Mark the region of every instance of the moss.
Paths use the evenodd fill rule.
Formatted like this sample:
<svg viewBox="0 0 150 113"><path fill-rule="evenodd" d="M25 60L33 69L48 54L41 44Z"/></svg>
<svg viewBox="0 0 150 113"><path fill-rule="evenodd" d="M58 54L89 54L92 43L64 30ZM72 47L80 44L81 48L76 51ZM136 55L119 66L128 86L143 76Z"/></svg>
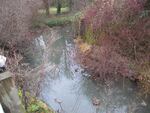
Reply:
<svg viewBox="0 0 150 113"><path fill-rule="evenodd" d="M54 113L54 111L47 107L47 105L43 102L39 100L34 99L30 104L27 111L29 113Z"/></svg>
<svg viewBox="0 0 150 113"><path fill-rule="evenodd" d="M36 98L31 96L29 92L26 92L26 95L28 99L28 107L26 112L29 113L55 113L52 109L48 107L49 106L42 101ZM19 88L18 94L21 100L23 100L22 90L20 89Z"/></svg>

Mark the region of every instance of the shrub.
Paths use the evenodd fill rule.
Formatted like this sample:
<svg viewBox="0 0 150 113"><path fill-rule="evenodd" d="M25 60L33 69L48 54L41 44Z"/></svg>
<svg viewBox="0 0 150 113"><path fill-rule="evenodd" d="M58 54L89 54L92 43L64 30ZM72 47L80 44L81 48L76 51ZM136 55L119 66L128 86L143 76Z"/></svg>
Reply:
<svg viewBox="0 0 150 113"><path fill-rule="evenodd" d="M150 23L149 17L145 17L141 16L141 12L142 13L144 9L144 5L145 1L133 0L120 0L122 1L115 0L113 3L112 0L96 0L87 10L85 13L84 18L86 25L91 27L92 25L92 29L94 36L91 37L93 37L97 40L96 43L97 46L93 46L93 47L90 52L86 53L87 56L86 56L83 62L83 65L89 67L92 71L96 73L97 76L104 76L116 74L127 76L132 76L136 74L134 68L135 67L130 65L133 63L134 65L135 63L142 64L143 58L146 63L149 59L148 58L150 48L148 47L149 43L150 31L149 27ZM88 55L89 58L87 58Z"/></svg>

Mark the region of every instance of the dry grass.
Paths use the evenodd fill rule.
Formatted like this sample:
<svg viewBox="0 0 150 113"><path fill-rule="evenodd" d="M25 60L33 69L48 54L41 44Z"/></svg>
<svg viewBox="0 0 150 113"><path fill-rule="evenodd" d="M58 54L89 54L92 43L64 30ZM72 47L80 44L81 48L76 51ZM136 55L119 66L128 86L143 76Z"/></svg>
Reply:
<svg viewBox="0 0 150 113"><path fill-rule="evenodd" d="M91 45L85 42L79 37L78 38L74 40L74 41L81 52L84 53L90 50L91 49Z"/></svg>

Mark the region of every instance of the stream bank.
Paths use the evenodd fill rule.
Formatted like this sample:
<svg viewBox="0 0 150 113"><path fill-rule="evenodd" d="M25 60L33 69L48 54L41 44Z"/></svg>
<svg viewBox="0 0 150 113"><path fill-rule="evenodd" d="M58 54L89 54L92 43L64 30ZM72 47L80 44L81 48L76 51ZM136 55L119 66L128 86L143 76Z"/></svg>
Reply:
<svg viewBox="0 0 150 113"><path fill-rule="evenodd" d="M112 3L112 0L104 1L98 0L93 2L93 4L87 8L81 21L79 38L76 40L79 50L79 59L82 66L91 72L93 79L105 80L110 79L116 79L120 76L128 78L135 82L139 83L139 86L142 86L143 90L143 95L150 95L150 55L149 51L150 49L150 27L146 27L150 25L150 15L148 5L149 7L149 0L139 2L138 0L132 1L128 0L120 1L116 1Z"/></svg>

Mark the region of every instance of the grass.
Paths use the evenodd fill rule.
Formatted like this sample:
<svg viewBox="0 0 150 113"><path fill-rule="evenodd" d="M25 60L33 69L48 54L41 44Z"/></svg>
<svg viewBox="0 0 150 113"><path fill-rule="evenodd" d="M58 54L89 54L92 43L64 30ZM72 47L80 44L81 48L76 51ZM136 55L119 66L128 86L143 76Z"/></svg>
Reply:
<svg viewBox="0 0 150 113"><path fill-rule="evenodd" d="M77 13L73 15L61 16L47 19L45 22L45 24L49 26L50 27L56 26L60 26L65 25L71 23L75 21L79 18L81 14L79 13Z"/></svg>
<svg viewBox="0 0 150 113"><path fill-rule="evenodd" d="M94 44L95 44L96 40L95 41L94 34L92 28L93 27L88 27L90 28L87 28L84 36L82 37L85 42L91 45Z"/></svg>
<svg viewBox="0 0 150 113"><path fill-rule="evenodd" d="M43 13L39 13L38 18L37 16L35 20L33 20L32 24L32 28L39 28L45 25L48 25L50 27L57 26L61 26L74 22L79 19L82 15L82 12L78 12L74 14L67 13L69 14L52 15L48 16L47 16ZM66 10L68 9L64 9L64 11ZM54 8L53 11L55 11Z"/></svg>
<svg viewBox="0 0 150 113"><path fill-rule="evenodd" d="M61 26L72 22L73 21L73 17L71 16L67 16L69 17L56 17L48 19L48 20L44 23L50 27L57 26Z"/></svg>
<svg viewBox="0 0 150 113"><path fill-rule="evenodd" d="M31 102L29 107L28 108L28 113L54 113L54 111L47 107L47 105L43 102L39 100L35 100Z"/></svg>
<svg viewBox="0 0 150 113"><path fill-rule="evenodd" d="M53 15L57 14L57 8L55 7L51 7L50 9L49 7L50 14ZM62 9L61 7L61 12L62 14L70 12L69 11L69 7L63 7ZM44 9L42 9L38 11L40 14L45 14L46 12L46 10Z"/></svg>
<svg viewBox="0 0 150 113"><path fill-rule="evenodd" d="M49 17L44 16L46 15L41 15L41 17L37 18L39 19L32 22L32 23L34 27L39 27L44 25L48 25L50 27L57 26L61 26L74 22L79 19L82 14L81 12L77 12L79 13L71 14L60 15Z"/></svg>
<svg viewBox="0 0 150 113"><path fill-rule="evenodd" d="M76 21L82 14L83 13L79 12L73 15L62 15L49 18L45 19L44 23L50 27L56 26L60 26L68 24Z"/></svg>

